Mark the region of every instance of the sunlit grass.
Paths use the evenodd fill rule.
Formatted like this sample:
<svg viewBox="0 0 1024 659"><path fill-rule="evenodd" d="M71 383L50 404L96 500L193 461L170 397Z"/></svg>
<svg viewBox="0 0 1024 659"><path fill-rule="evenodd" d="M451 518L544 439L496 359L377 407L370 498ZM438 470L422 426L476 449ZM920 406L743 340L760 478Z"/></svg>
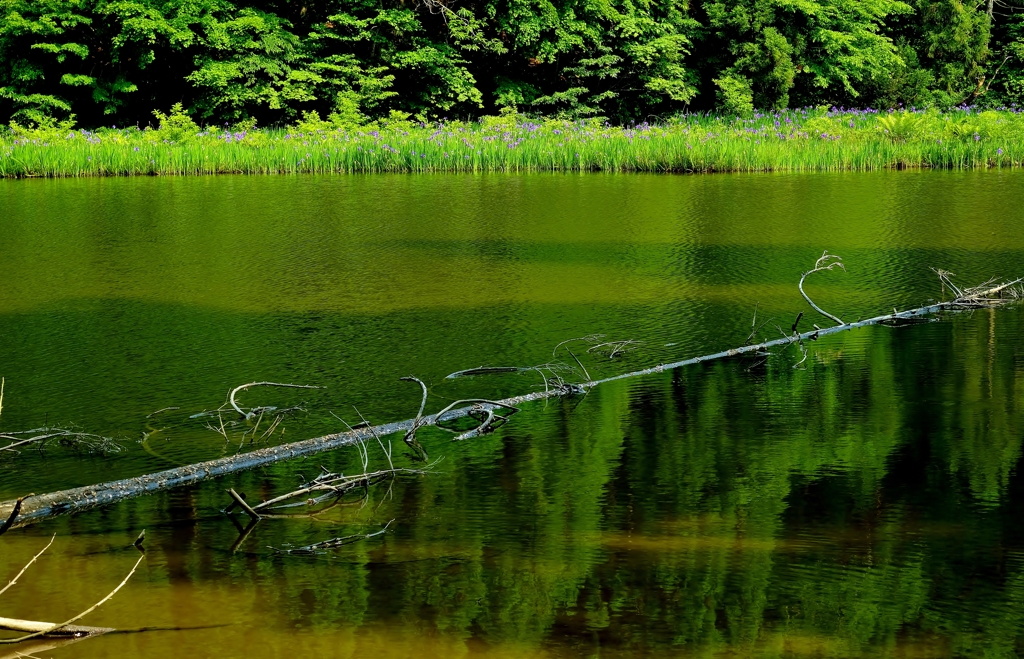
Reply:
<svg viewBox="0 0 1024 659"><path fill-rule="evenodd" d="M71 176L391 172L588 171L633 172L727 172L875 170L893 168L972 169L1019 166L1024 158L1024 118L1015 110L977 112L969 109L948 112L900 112L799 110L742 118L687 114L662 124L615 127L593 121L528 120L522 117L491 117L477 123L415 124L401 121L345 130L324 122L306 123L291 129L232 130L210 128L183 133L157 129L6 129L0 136L0 177L62 177Z"/></svg>

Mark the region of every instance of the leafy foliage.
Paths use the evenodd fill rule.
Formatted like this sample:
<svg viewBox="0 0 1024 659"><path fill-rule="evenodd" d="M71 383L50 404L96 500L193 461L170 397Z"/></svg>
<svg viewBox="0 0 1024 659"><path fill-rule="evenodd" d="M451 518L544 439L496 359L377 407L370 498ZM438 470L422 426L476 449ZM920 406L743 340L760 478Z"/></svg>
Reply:
<svg viewBox="0 0 1024 659"><path fill-rule="evenodd" d="M196 121L213 124L256 119L263 125L291 122L313 111L335 126L355 127L400 110L421 121L513 111L571 119L593 117L627 123L686 111L715 109L746 117L756 111L825 104L881 107L1013 103L1024 97L1024 18L1012 8L990 16L985 3L946 0L495 0L312 0L299 6L284 0L0 0L0 121L38 123L49 117L77 120L84 125L150 123L152 110L178 104Z"/></svg>

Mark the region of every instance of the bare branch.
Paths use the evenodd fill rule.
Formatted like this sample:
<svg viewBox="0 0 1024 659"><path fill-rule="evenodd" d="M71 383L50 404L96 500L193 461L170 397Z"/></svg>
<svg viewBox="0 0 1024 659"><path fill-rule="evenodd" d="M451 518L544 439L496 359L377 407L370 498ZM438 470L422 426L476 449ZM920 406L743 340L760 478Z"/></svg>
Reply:
<svg viewBox="0 0 1024 659"><path fill-rule="evenodd" d="M181 409L180 407L173 406L169 407L162 408L154 412L147 415L146 418L150 418L154 416L158 415L164 412L177 410Z"/></svg>
<svg viewBox="0 0 1024 659"><path fill-rule="evenodd" d="M254 408L247 412L245 411L236 403L235 398L239 392L255 386L269 386L285 388L316 389L320 389L324 387L309 385L302 385L262 381L244 384L231 390L229 394L229 402L231 406L238 414L247 419L251 419L262 410L267 410L272 408Z"/></svg>
<svg viewBox="0 0 1024 659"><path fill-rule="evenodd" d="M9 582L3 589L0 589L0 596L19 581L18 580L28 569L52 544L57 534L54 534L47 545L34 556Z"/></svg>
<svg viewBox="0 0 1024 659"><path fill-rule="evenodd" d="M831 270L837 267L845 271L845 267L840 256L834 255L829 255L826 250L822 256L817 260L813 269L803 273L799 281L798 287L802 295L812 308L839 325L844 325L844 321L837 317L825 311L815 304L803 289L803 283L807 276L813 273L827 270Z"/></svg>
<svg viewBox="0 0 1024 659"><path fill-rule="evenodd" d="M15 502L14 506L9 516L0 527L0 535L2 535L9 530L20 513L25 497L19 497Z"/></svg>
<svg viewBox="0 0 1024 659"><path fill-rule="evenodd" d="M481 366L479 367L457 371L446 376L445 379L454 379L482 375L514 373L532 370L532 367L497 367ZM416 379L414 378L399 378L403 380Z"/></svg>
<svg viewBox="0 0 1024 659"><path fill-rule="evenodd" d="M238 494L233 488L229 488L227 491L231 497L249 516L255 520L262 518L253 508L249 506L245 499Z"/></svg>
<svg viewBox="0 0 1024 659"><path fill-rule="evenodd" d="M409 446L414 449L422 460L426 460L428 456L425 450L415 437L418 430L423 424L423 414L428 396L428 388L422 381L414 376L406 376L399 379L403 381L410 381L418 383L422 390L422 397L420 406L411 428L403 437L403 441ZM391 461L391 455L389 451L385 451L390 465ZM450 378L454 376L458 378L458 374L453 374L448 376ZM378 436L377 440L380 444L381 441ZM384 450L383 444L381 443L382 450Z"/></svg>
<svg viewBox="0 0 1024 659"><path fill-rule="evenodd" d="M595 343L605 338L605 334L591 334L585 336L568 339L556 344L552 352L552 356L555 357L557 353L558 348L562 347L562 346L572 342L580 342Z"/></svg>
<svg viewBox="0 0 1024 659"><path fill-rule="evenodd" d="M79 620L95 610L111 599L128 581L135 572L137 568L145 558L144 553L135 564L131 570L118 586L101 600L89 608L62 623L58 623L46 628L24 636L12 639L6 639L0 640L0 644L13 644L17 643L58 631Z"/></svg>

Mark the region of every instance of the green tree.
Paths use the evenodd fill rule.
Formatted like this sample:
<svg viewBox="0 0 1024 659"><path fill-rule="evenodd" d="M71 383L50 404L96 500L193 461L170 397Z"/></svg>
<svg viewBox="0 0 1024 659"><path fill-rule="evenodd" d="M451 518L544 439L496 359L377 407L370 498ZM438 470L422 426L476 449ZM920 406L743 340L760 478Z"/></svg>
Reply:
<svg viewBox="0 0 1024 659"><path fill-rule="evenodd" d="M839 103L859 98L861 85L900 64L901 60L892 41L882 33L886 18L912 11L909 6L896 0L799 0L743 0L737 3L712 0L701 6L706 15L707 43L713 54L705 64L708 78L717 88L719 104L729 111L743 111L751 107L774 110L797 104Z"/></svg>

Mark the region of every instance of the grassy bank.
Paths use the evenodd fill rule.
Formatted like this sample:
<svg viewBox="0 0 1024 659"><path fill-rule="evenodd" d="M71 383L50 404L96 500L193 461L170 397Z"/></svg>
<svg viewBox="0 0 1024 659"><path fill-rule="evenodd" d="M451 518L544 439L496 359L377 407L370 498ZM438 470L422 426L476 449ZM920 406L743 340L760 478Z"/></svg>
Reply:
<svg viewBox="0 0 1024 659"><path fill-rule="evenodd" d="M800 110L744 118L686 115L664 123L615 128L595 121L532 120L514 116L486 118L478 123L415 124L400 116L379 124L343 129L312 116L291 129L197 128L184 116L163 117L159 128L106 128L91 132L66 125L29 129L14 126L0 133L0 177L55 177L113 175L175 175L237 173L462 172L505 171L719 172L873 170L888 168L936 168L965 169L1020 166L1024 159L1024 115L1015 110L982 111L966 109L947 112Z"/></svg>

